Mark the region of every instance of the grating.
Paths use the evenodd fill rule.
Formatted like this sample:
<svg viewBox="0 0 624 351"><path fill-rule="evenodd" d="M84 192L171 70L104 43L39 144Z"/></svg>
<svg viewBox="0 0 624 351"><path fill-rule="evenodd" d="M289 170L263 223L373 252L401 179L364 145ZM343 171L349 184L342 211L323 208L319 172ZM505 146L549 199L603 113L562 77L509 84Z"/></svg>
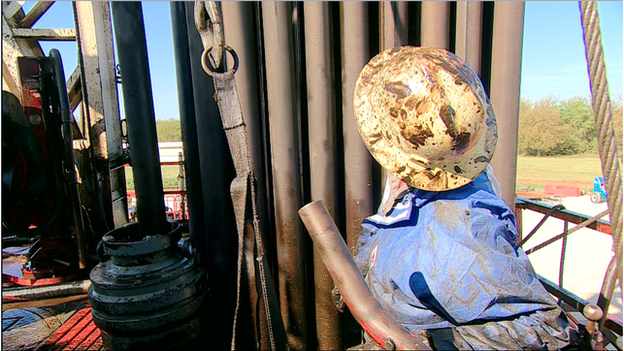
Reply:
<svg viewBox="0 0 624 351"><path fill-rule="evenodd" d="M76 350L103 350L100 331L94 323L91 312L91 306L88 305L79 310L72 316L47 339L41 343L39 347L37 347L36 351Z"/></svg>

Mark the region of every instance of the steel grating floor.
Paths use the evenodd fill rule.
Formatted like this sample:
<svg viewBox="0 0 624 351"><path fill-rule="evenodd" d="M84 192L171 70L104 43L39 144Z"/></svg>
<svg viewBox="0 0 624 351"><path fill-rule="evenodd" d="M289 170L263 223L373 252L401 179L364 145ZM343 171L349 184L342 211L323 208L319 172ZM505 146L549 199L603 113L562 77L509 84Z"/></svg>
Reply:
<svg viewBox="0 0 624 351"><path fill-rule="evenodd" d="M25 350L46 351L69 350L103 350L100 331L93 322L91 307L88 303L81 302L56 306L24 308L5 310L2 314L2 350L10 350L21 351Z"/></svg>
<svg viewBox="0 0 624 351"><path fill-rule="evenodd" d="M102 340L100 331L94 323L91 312L91 306L87 305L77 311L60 327L36 349L37 351L76 350L102 350Z"/></svg>

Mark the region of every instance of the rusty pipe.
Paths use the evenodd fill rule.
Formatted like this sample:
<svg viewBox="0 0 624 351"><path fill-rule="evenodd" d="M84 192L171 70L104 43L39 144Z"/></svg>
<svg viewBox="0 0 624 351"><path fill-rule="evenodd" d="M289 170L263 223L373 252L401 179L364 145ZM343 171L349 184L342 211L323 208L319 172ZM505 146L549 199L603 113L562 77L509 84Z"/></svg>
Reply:
<svg viewBox="0 0 624 351"><path fill-rule="evenodd" d="M356 265L350 252L330 215L322 201L314 201L299 209L299 214L311 237L324 263L353 315L368 335L376 342L387 350L429 350L430 348L419 340L391 317L373 296Z"/></svg>
<svg viewBox="0 0 624 351"><path fill-rule="evenodd" d="M86 294L91 283L90 279L89 280L75 281L51 285L43 286L20 287L14 288L5 288L2 292L2 298L3 302L14 302L17 300L38 300Z"/></svg>
<svg viewBox="0 0 624 351"><path fill-rule="evenodd" d="M331 8L329 2L304 2L305 24L305 40L307 79L307 100L309 106L314 106L314 112L309 111L308 120L310 171L310 189L312 200L323 200L334 215L338 201L337 146L337 128L335 96L337 95L335 89L333 60L335 53L332 47L333 30L331 18ZM332 300L333 280L326 269L318 252L313 250L315 317L318 348L322 350L333 350L342 348L341 315Z"/></svg>
<svg viewBox="0 0 624 351"><path fill-rule="evenodd" d="M515 205L515 198L518 140L522 48L524 21L525 3L521 1L507 1L503 2L496 2L494 6L494 22L492 44L490 94L490 100L496 114L498 129L498 139L505 142L499 142L492 158L491 163L502 190L501 196L512 210Z"/></svg>

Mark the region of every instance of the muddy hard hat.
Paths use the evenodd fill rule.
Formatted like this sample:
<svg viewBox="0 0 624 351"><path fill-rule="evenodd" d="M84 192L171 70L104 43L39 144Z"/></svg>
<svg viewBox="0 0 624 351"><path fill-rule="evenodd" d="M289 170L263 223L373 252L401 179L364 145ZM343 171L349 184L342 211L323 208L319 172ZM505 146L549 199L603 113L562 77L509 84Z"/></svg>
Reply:
<svg viewBox="0 0 624 351"><path fill-rule="evenodd" d="M354 92L354 107L356 122L362 139L373 156L383 168L412 187L432 191L443 191L457 188L470 182L485 170L494 153L497 140L497 127L495 115L478 75L463 59L444 49L416 47L402 47L383 51L370 60L359 75Z"/></svg>

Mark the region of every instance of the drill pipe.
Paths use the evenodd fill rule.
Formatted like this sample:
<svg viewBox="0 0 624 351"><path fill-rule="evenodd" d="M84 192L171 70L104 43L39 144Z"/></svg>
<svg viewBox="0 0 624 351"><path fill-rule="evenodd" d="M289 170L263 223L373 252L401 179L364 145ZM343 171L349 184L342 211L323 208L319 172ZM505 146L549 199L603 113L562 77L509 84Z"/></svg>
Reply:
<svg viewBox="0 0 624 351"><path fill-rule="evenodd" d="M431 349L394 320L381 306L372 294L355 263L340 233L322 201L314 201L299 209L299 214L311 237L325 265L345 300L348 307L357 321L371 338L387 350L429 350Z"/></svg>

